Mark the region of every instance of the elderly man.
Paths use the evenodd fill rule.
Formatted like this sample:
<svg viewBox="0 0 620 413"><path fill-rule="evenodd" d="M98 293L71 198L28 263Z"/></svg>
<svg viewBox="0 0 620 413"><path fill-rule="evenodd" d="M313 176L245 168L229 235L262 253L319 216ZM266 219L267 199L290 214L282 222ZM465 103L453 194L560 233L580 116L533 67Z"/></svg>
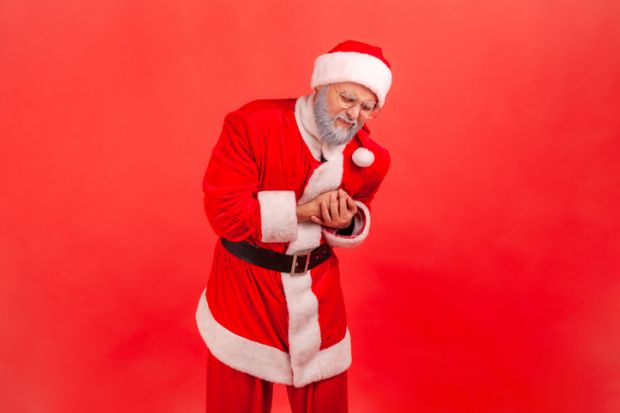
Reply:
<svg viewBox="0 0 620 413"><path fill-rule="evenodd" d="M312 94L295 99L253 101L226 116L222 133L214 149L204 177L204 203L209 222L220 239L216 245L208 284L199 301L197 316L199 330L208 348L207 381L207 412L270 412L273 383L285 383L292 412L347 412L347 370L351 362L351 348L339 275L338 259L331 248L357 246L367 237L370 225L370 204L387 172L390 160L388 152L370 138L366 121L374 117L383 106L391 83L391 69L380 48L349 39L316 59L311 84Z"/></svg>

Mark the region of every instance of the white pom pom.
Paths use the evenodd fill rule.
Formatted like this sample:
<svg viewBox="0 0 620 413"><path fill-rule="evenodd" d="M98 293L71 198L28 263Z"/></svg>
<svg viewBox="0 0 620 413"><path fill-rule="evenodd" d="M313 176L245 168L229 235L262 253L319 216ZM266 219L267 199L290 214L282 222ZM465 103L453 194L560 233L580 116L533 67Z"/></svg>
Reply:
<svg viewBox="0 0 620 413"><path fill-rule="evenodd" d="M374 162L375 158L374 153L363 147L360 147L353 152L352 158L354 163L360 167L368 167Z"/></svg>

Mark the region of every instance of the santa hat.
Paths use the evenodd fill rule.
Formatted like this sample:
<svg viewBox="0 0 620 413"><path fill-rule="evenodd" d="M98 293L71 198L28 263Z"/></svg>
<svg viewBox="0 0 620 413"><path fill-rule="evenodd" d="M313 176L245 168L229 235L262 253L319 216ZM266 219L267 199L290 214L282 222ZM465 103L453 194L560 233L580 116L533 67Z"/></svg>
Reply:
<svg viewBox="0 0 620 413"><path fill-rule="evenodd" d="M388 61L384 58L381 48L357 41L348 40L341 43L325 54L318 56L315 61L311 84L312 88L322 85L341 82L355 82L368 88L377 96L379 107L383 106L392 81L391 67Z"/></svg>

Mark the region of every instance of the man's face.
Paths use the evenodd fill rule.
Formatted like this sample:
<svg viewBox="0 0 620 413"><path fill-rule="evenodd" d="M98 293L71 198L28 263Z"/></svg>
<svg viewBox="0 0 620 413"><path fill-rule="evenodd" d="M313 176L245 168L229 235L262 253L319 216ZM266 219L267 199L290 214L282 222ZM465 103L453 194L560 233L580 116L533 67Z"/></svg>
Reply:
<svg viewBox="0 0 620 413"><path fill-rule="evenodd" d="M371 113L367 109L377 105L377 99L375 94L366 87L357 83L351 82L342 82L329 85L321 86L318 88L327 88L327 101L330 114L335 117L339 114L346 113L350 119L363 123L367 120L367 116ZM339 127L347 128L350 126L344 122L337 122ZM343 107L353 104L352 108Z"/></svg>
<svg viewBox="0 0 620 413"><path fill-rule="evenodd" d="M376 95L364 86L353 82L342 82L334 84L319 86L314 101L315 117L322 140L330 144L340 144L348 142L357 132L368 118L374 115L377 104Z"/></svg>

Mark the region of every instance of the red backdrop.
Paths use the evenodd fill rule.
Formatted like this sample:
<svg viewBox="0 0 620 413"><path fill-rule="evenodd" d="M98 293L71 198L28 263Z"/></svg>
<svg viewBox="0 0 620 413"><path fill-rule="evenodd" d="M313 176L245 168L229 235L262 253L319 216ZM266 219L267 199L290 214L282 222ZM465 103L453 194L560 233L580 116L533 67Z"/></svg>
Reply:
<svg viewBox="0 0 620 413"><path fill-rule="evenodd" d="M12 0L0 2L0 410L4 412L201 412L205 395L205 350L194 323L195 306L206 281L215 239L202 209L201 179L225 114L251 99L308 94L313 59L348 37L382 46L393 67L394 81L383 116L369 123L376 139L392 152L392 167L375 201L372 234L359 249L339 251L353 346L350 393L352 412L527 412L620 412L620 240L620 80L619 2L613 1L414 1L356 2L102 1L93 2ZM287 412L284 390L277 388L274 412Z"/></svg>

